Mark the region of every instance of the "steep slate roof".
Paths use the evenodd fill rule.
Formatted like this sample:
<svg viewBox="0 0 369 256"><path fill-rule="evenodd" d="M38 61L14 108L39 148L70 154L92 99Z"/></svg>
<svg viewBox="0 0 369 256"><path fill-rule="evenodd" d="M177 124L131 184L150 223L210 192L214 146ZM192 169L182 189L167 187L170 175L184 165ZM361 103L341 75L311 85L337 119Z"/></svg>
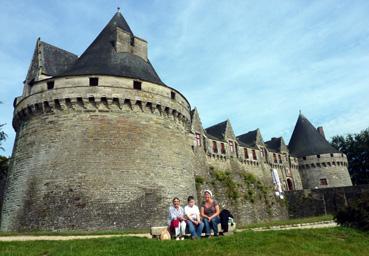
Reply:
<svg viewBox="0 0 369 256"><path fill-rule="evenodd" d="M282 137L278 137L280 138L273 138L265 143L267 147L270 151L277 152L288 152L288 149Z"/></svg>
<svg viewBox="0 0 369 256"><path fill-rule="evenodd" d="M227 126L227 124L228 120L225 121L212 126L205 129L205 131L209 138L220 140L225 140L225 138L224 138Z"/></svg>
<svg viewBox="0 0 369 256"><path fill-rule="evenodd" d="M79 56L54 46L42 41L38 37L32 60L26 78L26 83L30 83L31 81L35 81L39 80L39 75L55 76L64 72L71 66L75 63Z"/></svg>
<svg viewBox="0 0 369 256"><path fill-rule="evenodd" d="M140 57L127 52L117 52L114 46L116 31L118 27L129 33L133 38L133 34L129 26L120 12L117 12L93 42L81 56L75 64L62 75L109 75L126 77L140 79L146 81L164 85L151 64L150 61L146 61Z"/></svg>
<svg viewBox="0 0 369 256"><path fill-rule="evenodd" d="M339 153L339 151L329 144L329 143L317 130L309 121L306 117L300 114L297 121L292 135L288 147L291 154L297 157L301 157L305 156L322 154L333 153Z"/></svg>
<svg viewBox="0 0 369 256"><path fill-rule="evenodd" d="M263 145L264 143L259 129L256 129L256 130L237 136L237 139L244 144L251 147L255 147L257 145Z"/></svg>

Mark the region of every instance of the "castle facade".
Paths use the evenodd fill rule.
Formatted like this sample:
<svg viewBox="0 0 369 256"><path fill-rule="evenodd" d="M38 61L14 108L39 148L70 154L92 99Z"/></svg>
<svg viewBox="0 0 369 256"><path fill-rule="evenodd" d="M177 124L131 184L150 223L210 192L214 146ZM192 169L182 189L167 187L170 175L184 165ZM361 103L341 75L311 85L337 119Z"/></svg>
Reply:
<svg viewBox="0 0 369 256"><path fill-rule="evenodd" d="M320 188L352 185L348 172L346 156L332 147L325 139L322 128L316 129L303 115L299 116L288 146L281 137L264 142L259 129L236 137L229 120L204 129L197 108L192 109L190 104L182 93L167 85L161 80L148 58L146 41L134 35L121 13L117 12L84 53L79 56L44 42L38 39L28 73L24 82L23 94L15 99L13 124L16 136L7 182L1 217L1 229L5 231L34 230L76 230L140 228L164 224L168 206L175 195L185 200L189 195L200 195L202 190L209 187L217 191L219 201L235 212L242 224L268 216L277 217L286 214L272 203L274 194L283 195L283 191L307 188ZM261 194L273 211L265 211L265 203L255 205L254 190Z"/></svg>

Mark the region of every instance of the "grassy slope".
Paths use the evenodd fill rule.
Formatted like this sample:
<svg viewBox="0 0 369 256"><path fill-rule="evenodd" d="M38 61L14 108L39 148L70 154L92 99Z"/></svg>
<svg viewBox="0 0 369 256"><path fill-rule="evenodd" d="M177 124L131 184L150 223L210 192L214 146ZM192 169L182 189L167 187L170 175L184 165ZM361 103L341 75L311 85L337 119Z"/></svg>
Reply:
<svg viewBox="0 0 369 256"><path fill-rule="evenodd" d="M232 236L204 240L193 241L189 240L183 241L162 241L127 237L107 239L78 240L72 241L48 241L26 242L6 242L0 243L0 255L10 255L14 256L27 255L41 255L45 256L62 255L93 255L97 256L102 255L158 255L162 256L169 255L272 255L310 255L333 255L337 256L344 255L369 255L365 248L369 248L369 237L367 233L363 233L355 230L344 228L331 228L327 229L254 232L249 231L238 233Z"/></svg>

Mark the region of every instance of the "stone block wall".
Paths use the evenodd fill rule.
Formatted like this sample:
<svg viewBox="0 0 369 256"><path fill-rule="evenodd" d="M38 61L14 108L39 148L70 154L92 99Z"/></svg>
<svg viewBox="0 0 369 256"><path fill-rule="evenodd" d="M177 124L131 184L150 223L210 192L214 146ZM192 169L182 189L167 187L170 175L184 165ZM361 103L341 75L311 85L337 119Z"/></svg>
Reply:
<svg viewBox="0 0 369 256"><path fill-rule="evenodd" d="M335 187L348 186L352 186L351 179L347 167L348 165L347 158L344 154L338 153L332 154L327 154L308 156L303 158L299 158L299 170L302 182L303 182L303 188L308 189L320 188ZM322 184L322 180L326 180L326 184L323 182Z"/></svg>
<svg viewBox="0 0 369 256"><path fill-rule="evenodd" d="M195 194L195 183L191 157L191 142L188 137L189 121L189 106L179 93L176 99L170 99L171 88L166 87L155 88L152 84L143 85L142 91L136 91L124 87L127 81L123 80L121 89L117 83L106 87L107 80L95 88L85 86L75 87L68 90L59 83L55 90L41 90L20 100L16 105L14 125L17 131L14 153L9 174L2 214L1 229L5 231L34 230L82 230L139 228L166 224L167 210L174 196L185 198L190 194ZM156 89L156 94L146 92L151 88ZM65 80L69 85L74 83L70 80Z"/></svg>
<svg viewBox="0 0 369 256"><path fill-rule="evenodd" d="M351 201L356 198L360 195L365 192L369 192L369 185L363 185L359 186L352 186L331 188L313 189L309 189L293 191L286 192L286 197L288 201L288 213L290 218L298 218L316 216L327 214L335 214L339 210L344 207L350 204Z"/></svg>

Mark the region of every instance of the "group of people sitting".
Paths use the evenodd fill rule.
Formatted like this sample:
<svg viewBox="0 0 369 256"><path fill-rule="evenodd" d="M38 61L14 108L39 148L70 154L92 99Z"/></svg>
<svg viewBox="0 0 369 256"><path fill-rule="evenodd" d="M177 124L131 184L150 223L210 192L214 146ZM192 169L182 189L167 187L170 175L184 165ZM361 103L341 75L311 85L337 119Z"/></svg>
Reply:
<svg viewBox="0 0 369 256"><path fill-rule="evenodd" d="M183 240L186 232L186 227L191 235L191 238L194 239L201 238L202 233L205 228L205 236L210 238L211 230L214 232L214 236L218 236L218 225L220 222L220 208L218 203L215 199L214 201L212 193L210 190L204 190L204 200L199 210L198 206L195 204L195 200L193 196L189 196L187 201L187 205L183 208L181 205L180 199L176 197L172 200L173 204L169 209L168 223L170 230L174 236L176 240Z"/></svg>

